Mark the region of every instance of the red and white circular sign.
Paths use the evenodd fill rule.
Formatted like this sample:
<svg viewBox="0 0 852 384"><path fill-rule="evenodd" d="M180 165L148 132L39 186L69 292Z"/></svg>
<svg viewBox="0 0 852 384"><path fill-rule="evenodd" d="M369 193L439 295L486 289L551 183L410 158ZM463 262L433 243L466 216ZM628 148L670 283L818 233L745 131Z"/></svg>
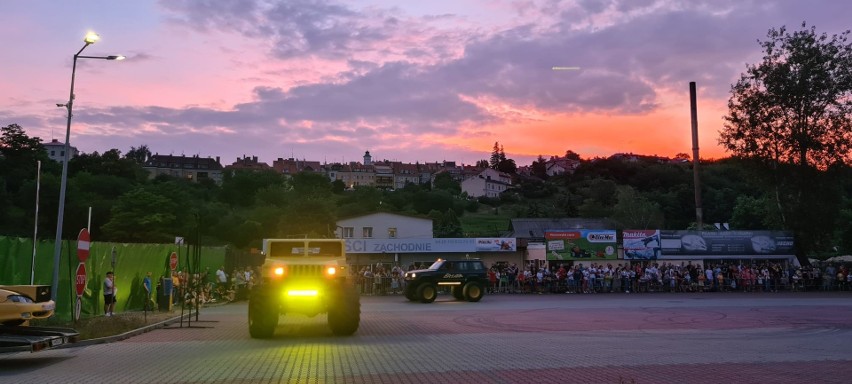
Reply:
<svg viewBox="0 0 852 384"><path fill-rule="evenodd" d="M77 247L77 254L78 258L81 263L86 261L89 256L90 252L90 235L87 229L83 228L80 232L78 236Z"/></svg>
<svg viewBox="0 0 852 384"><path fill-rule="evenodd" d="M172 252L170 256L169 263L170 268L172 271L176 270L178 263L178 257L176 253L174 252Z"/></svg>
<svg viewBox="0 0 852 384"><path fill-rule="evenodd" d="M82 296L85 290L87 281L86 268L84 263L79 263L76 273L76 282L75 284L76 288L76 292L78 296Z"/></svg>

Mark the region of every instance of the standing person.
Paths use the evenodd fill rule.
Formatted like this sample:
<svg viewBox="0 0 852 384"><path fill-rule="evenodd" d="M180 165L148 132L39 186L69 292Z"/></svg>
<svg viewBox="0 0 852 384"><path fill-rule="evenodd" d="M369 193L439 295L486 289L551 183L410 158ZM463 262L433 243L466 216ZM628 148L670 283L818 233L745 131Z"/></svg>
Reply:
<svg viewBox="0 0 852 384"><path fill-rule="evenodd" d="M228 277L224 270L224 266L222 266L216 271L217 285L217 291L221 298L224 296L226 292Z"/></svg>
<svg viewBox="0 0 852 384"><path fill-rule="evenodd" d="M145 277L143 279L143 287L145 291L146 300L145 303L144 308L147 312L153 310L153 306L151 305L152 301L152 282L151 278L152 274L151 272L147 272Z"/></svg>
<svg viewBox="0 0 852 384"><path fill-rule="evenodd" d="M243 300L246 296L246 290L245 290L247 282L245 272L238 268L234 273L234 282L236 293L235 300Z"/></svg>
<svg viewBox="0 0 852 384"><path fill-rule="evenodd" d="M104 308L105 316L109 317L114 315L113 314L115 302L115 297L116 289L114 283L114 275L112 271L106 272L106 277L103 283Z"/></svg>

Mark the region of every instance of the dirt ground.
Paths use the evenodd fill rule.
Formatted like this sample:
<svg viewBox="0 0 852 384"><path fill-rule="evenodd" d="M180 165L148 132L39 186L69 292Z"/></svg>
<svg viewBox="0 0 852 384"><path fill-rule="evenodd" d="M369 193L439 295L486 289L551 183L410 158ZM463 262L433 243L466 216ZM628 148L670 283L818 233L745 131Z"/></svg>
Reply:
<svg viewBox="0 0 852 384"><path fill-rule="evenodd" d="M43 321L32 321L31 326L47 326L73 328L80 333L79 340L85 340L117 335L147 326L178 318L181 314L181 308L177 307L169 311L150 311L146 312L138 311L133 311L117 313L113 316L108 317L101 315L88 318L82 318L76 322L72 321L60 321L53 318ZM190 312L186 308L183 313L187 316ZM204 310L202 307L202 314Z"/></svg>

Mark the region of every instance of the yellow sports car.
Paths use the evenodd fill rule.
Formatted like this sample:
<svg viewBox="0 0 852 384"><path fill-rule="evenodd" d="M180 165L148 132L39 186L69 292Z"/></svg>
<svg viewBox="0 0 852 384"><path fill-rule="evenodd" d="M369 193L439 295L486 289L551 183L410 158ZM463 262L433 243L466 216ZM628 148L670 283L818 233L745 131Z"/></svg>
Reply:
<svg viewBox="0 0 852 384"><path fill-rule="evenodd" d="M47 318L53 315L55 308L55 302L50 299L50 286L28 285L21 285L19 286L0 286L0 324L8 326L14 326L23 324L30 320Z"/></svg>

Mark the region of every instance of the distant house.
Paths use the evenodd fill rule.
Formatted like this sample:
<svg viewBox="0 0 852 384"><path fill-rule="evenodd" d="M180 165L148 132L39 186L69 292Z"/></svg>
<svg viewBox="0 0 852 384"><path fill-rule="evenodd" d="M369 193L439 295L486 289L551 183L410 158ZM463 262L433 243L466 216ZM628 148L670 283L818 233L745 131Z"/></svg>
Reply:
<svg viewBox="0 0 852 384"><path fill-rule="evenodd" d="M580 160L566 158L564 157L553 157L545 162L546 172L547 176L553 176L567 174L573 174L579 166L581 164Z"/></svg>
<svg viewBox="0 0 852 384"><path fill-rule="evenodd" d="M51 142L43 144L46 150L48 157L52 160L61 163L64 161L65 151L65 146L64 142L60 142L56 139L53 139ZM78 152L77 148L69 145L69 159L77 156Z"/></svg>
<svg viewBox="0 0 852 384"><path fill-rule="evenodd" d="M512 180L510 175L490 168L486 168L476 175L462 181L461 186L462 192L466 192L469 197L483 197L496 198L503 192L512 187Z"/></svg>
<svg viewBox="0 0 852 384"><path fill-rule="evenodd" d="M160 175L166 175L186 179L195 182L199 182L203 180L211 180L217 184L221 184L222 180L223 169L218 156L214 159L209 157L203 158L196 155L189 157L183 155L179 156L154 154L148 159L142 168L149 172L149 179L153 179Z"/></svg>

